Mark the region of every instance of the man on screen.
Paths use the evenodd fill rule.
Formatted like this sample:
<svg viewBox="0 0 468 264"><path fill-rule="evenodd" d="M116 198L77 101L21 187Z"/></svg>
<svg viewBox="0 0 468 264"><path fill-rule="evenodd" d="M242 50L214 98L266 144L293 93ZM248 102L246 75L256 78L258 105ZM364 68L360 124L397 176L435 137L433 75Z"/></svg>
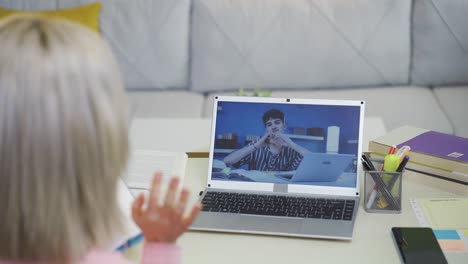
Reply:
<svg viewBox="0 0 468 264"><path fill-rule="evenodd" d="M305 155L309 151L303 147L293 142L289 137L284 134L284 129L286 128L284 114L283 112L277 109L270 109L264 113L262 118L265 128L265 133L259 140L248 145L243 148L231 153L224 158L224 161L227 166L239 167L247 163L249 170L270 171L289 171L296 170Z"/></svg>

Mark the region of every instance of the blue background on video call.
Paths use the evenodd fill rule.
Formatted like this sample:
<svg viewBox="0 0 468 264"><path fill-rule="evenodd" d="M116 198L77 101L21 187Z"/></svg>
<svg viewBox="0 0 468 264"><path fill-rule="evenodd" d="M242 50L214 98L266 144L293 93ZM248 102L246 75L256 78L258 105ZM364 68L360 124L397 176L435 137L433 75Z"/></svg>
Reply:
<svg viewBox="0 0 468 264"><path fill-rule="evenodd" d="M275 108L282 111L285 117L286 129L285 133L289 134L293 132L288 129L293 127L312 128L323 128L325 140L327 135L327 128L330 126L336 126L340 127L340 132L339 153L353 154L357 154L357 144L349 144L347 140L357 140L359 129L359 120L360 108L357 106L338 106L314 105L279 104L219 102L218 105L216 130L215 135L227 133L236 133L238 140L238 148L244 147L245 135L256 135L263 136L265 129L262 119L263 114L270 109ZM312 152L320 152L322 153L326 151L326 140L321 141L295 140L296 143L306 148Z"/></svg>
<svg viewBox="0 0 468 264"><path fill-rule="evenodd" d="M322 153L326 152L327 127L332 126L338 126L340 129L339 144L339 153L357 155L358 147L357 141L359 132L359 128L360 106L352 106L283 104L263 103L229 102L218 102L217 117L217 121L215 131L216 139L219 134L233 133L237 134L237 149L244 147L246 135L253 135L264 136L265 129L262 118L263 114L267 111L274 108L283 112L285 117L286 129L284 133L292 134L292 127L311 128L323 128L323 132L324 140L315 140L293 139L294 142L304 147L312 152L317 152ZM347 168L348 173L335 182L321 182L301 183L308 184L327 186L356 187L356 168ZM227 154L215 151L220 147L215 145L214 159L222 161ZM245 181L245 179L224 179L214 176L215 172L213 171L212 180L218 180ZM247 164L239 168L242 169L247 169Z"/></svg>

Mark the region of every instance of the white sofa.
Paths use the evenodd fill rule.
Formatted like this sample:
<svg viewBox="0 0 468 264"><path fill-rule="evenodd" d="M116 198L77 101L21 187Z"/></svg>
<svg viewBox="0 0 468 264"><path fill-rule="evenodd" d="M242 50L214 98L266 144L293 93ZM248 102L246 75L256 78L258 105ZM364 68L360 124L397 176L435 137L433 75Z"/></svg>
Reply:
<svg viewBox="0 0 468 264"><path fill-rule="evenodd" d="M272 96L347 99L367 100L366 116L382 116L388 130L405 124L468 137L468 33L466 25L468 21L468 0L225 0L102 0L103 8L100 16L101 32L110 44L120 63L125 79L134 115L140 117L210 117L213 94L236 94L239 88L273 90ZM46 9L75 7L95 0L0 0L0 6L18 9Z"/></svg>

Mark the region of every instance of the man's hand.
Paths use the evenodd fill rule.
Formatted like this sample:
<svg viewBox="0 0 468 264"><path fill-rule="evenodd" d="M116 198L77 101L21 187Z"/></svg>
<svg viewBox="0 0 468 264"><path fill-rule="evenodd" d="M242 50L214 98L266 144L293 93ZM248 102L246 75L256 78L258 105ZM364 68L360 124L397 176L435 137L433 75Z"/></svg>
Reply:
<svg viewBox="0 0 468 264"><path fill-rule="evenodd" d="M284 146L286 146L287 147L292 145L293 143L291 139L287 136L282 133L274 133L276 134L271 134L270 139L271 144L276 145L279 147Z"/></svg>
<svg viewBox="0 0 468 264"><path fill-rule="evenodd" d="M269 143L269 139L271 134L270 132L266 132L258 141L254 143L254 146L257 148L259 148L267 146Z"/></svg>
<svg viewBox="0 0 468 264"><path fill-rule="evenodd" d="M176 177L171 179L164 203L160 205L160 191L162 176L161 172L157 172L154 176L146 208L142 208L145 201L145 197L143 193L138 196L133 203L132 208L132 217L134 221L141 229L146 240L152 242L175 242L178 237L182 235L192 223L200 211L203 206L199 203L195 204L191 210L188 216L184 216L189 194L188 190L184 189L180 192L180 197L176 200L177 187L180 179Z"/></svg>

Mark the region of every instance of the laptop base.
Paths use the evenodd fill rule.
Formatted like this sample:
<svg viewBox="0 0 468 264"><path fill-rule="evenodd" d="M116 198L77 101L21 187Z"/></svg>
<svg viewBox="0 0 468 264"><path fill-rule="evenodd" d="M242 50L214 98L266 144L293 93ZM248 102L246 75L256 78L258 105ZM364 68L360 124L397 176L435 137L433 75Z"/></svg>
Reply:
<svg viewBox="0 0 468 264"><path fill-rule="evenodd" d="M282 236L312 238L321 238L343 240L351 240L352 238L354 223L359 205L359 199L354 198L355 204L352 220L315 219L311 218L288 217L276 216L251 215L238 213L202 212L200 214L189 229L192 230L235 233L256 234Z"/></svg>

